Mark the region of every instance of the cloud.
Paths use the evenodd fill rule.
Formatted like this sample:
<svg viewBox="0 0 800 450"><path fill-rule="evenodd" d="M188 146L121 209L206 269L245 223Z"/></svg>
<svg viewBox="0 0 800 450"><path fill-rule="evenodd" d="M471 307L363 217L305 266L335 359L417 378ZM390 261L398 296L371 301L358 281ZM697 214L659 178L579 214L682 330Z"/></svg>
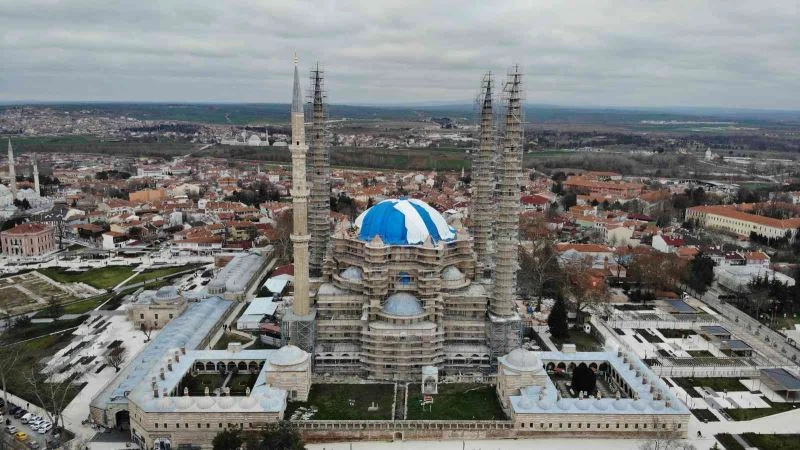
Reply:
<svg viewBox="0 0 800 450"><path fill-rule="evenodd" d="M319 60L326 69L329 100L336 103L374 103L468 101L475 97L482 74L491 69L501 79L509 66L518 62L525 72L527 98L529 102L573 105L648 106L704 106L800 109L800 4L795 0L775 0L770 2L690 1L663 1L553 2L548 0L491 2L394 0L336 1L164 1L111 2L98 0L42 1L0 0L0 101L31 100L210 101L289 102L293 53L298 52L303 70Z"/></svg>

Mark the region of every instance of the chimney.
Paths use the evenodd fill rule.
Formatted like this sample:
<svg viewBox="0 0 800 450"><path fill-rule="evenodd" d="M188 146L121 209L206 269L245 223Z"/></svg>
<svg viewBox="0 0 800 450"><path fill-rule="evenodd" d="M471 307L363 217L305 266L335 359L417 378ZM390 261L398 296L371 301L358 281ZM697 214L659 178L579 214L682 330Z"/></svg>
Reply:
<svg viewBox="0 0 800 450"><path fill-rule="evenodd" d="M160 378L161 380L165 380L165 373L164 368L160 368Z"/></svg>
<svg viewBox="0 0 800 450"><path fill-rule="evenodd" d="M187 347L183 346L182 345L180 349L182 354L185 355L186 353L186 348Z"/></svg>
<svg viewBox="0 0 800 450"><path fill-rule="evenodd" d="M180 353L177 349L174 353L175 362L177 363L180 362Z"/></svg>
<svg viewBox="0 0 800 450"><path fill-rule="evenodd" d="M167 362L167 367L168 371L172 371L172 360L170 357Z"/></svg>
<svg viewBox="0 0 800 450"><path fill-rule="evenodd" d="M158 388L156 385L153 390L154 399L159 397L159 393Z"/></svg>

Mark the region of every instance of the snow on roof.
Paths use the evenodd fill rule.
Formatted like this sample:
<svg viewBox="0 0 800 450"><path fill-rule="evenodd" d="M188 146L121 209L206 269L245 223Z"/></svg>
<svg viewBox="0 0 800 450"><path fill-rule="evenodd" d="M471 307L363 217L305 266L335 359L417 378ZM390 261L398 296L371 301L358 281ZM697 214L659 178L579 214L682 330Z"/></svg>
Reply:
<svg viewBox="0 0 800 450"><path fill-rule="evenodd" d="M614 352L577 352L573 353L551 352L539 352L539 358L545 364L549 362L606 362L612 366L626 384L631 387L639 398L616 399L608 398L599 399L593 398L558 398L557 390L549 376L545 381L545 386L530 386L522 388L520 396L510 396L510 402L515 414L669 414L691 414L686 406L672 393L663 381L635 356L620 355ZM655 387L654 392L661 392L662 400L656 400L650 389L651 385ZM665 406L668 399L670 406Z"/></svg>
<svg viewBox="0 0 800 450"><path fill-rule="evenodd" d="M249 281L257 271L261 268L265 258L259 252L249 251L249 252L237 254L216 276L208 285L209 290L220 289L224 288L224 292L241 292L245 290Z"/></svg>
<svg viewBox="0 0 800 450"><path fill-rule="evenodd" d="M274 315L280 302L273 302L273 297L259 297L252 300L247 308L242 315Z"/></svg>
<svg viewBox="0 0 800 450"><path fill-rule="evenodd" d="M383 307L383 311L387 314L398 316L413 316L423 314L424 310L419 300L414 296L408 293L402 292L391 295L388 297Z"/></svg>
<svg viewBox="0 0 800 450"><path fill-rule="evenodd" d="M110 403L127 403L126 393L131 391L144 380L151 368L162 359L165 353L171 349L183 347L193 349L199 346L216 323L233 303L218 297L212 297L199 302L191 303L183 313L168 323L152 341L130 362L128 366L113 379L92 401L90 405L104 409Z"/></svg>
<svg viewBox="0 0 800 450"><path fill-rule="evenodd" d="M395 245L414 245L421 244L430 237L432 242L449 241L456 238L456 230L448 225L445 219L439 212L423 201L416 199L387 199L375 205L364 212L355 220L354 225L360 229L359 238L365 241L370 241L378 235L385 244Z"/></svg>

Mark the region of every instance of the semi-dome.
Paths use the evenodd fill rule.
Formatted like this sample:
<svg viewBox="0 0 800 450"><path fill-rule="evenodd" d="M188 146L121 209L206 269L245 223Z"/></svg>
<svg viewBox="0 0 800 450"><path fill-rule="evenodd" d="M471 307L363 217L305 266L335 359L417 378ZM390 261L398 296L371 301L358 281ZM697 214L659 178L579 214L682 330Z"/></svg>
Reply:
<svg viewBox="0 0 800 450"><path fill-rule="evenodd" d="M395 293L387 298L386 302L384 303L383 310L386 314L397 316L416 316L424 313L424 310L419 300L413 295L406 293Z"/></svg>
<svg viewBox="0 0 800 450"><path fill-rule="evenodd" d="M436 210L420 199L387 199L373 206L359 215L354 224L359 230L359 238L365 241L370 241L377 236L386 244L395 245L414 245L421 244L430 237L433 243L441 241L450 241L456 239L456 230L449 226L443 216Z"/></svg>
<svg viewBox="0 0 800 450"><path fill-rule="evenodd" d="M359 280L363 279L363 271L360 267L352 266L347 268L340 273L340 276L345 279L352 280Z"/></svg>
<svg viewBox="0 0 800 450"><path fill-rule="evenodd" d="M447 266L442 272L442 278L447 281L459 281L464 279L464 275L457 267L453 266Z"/></svg>

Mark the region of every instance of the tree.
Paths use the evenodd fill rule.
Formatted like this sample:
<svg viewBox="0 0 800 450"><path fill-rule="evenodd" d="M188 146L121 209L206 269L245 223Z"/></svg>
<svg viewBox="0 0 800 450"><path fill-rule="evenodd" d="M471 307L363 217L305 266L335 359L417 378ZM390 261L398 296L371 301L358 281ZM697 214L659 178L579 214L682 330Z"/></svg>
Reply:
<svg viewBox="0 0 800 450"><path fill-rule="evenodd" d="M584 363L582 363L573 370L571 382L571 387L575 393L583 392L587 395L593 395L596 390L596 385L597 377L594 371Z"/></svg>
<svg viewBox="0 0 800 450"><path fill-rule="evenodd" d="M563 298L559 296L556 300L551 310L547 320L549 330L552 336L556 338L567 338L569 334L568 327L568 317L566 304Z"/></svg>
<svg viewBox="0 0 800 450"><path fill-rule="evenodd" d="M45 311L48 317L56 318L61 316L64 311L64 307L56 296L52 296L47 299L47 305Z"/></svg>
<svg viewBox="0 0 800 450"><path fill-rule="evenodd" d="M0 364L0 387L3 391L4 409L6 414L8 413L9 403L8 396L7 383L17 372L17 365L21 357L21 352L19 346L13 345L0 345L0 360L3 364Z"/></svg>
<svg viewBox="0 0 800 450"><path fill-rule="evenodd" d="M706 256L701 256L693 259L689 266L689 270L684 272L684 278L687 285L693 290L701 295L705 293L713 281L715 276L713 269L715 265L713 260Z"/></svg>
<svg viewBox="0 0 800 450"><path fill-rule="evenodd" d="M54 367L41 364L32 366L26 376L28 394L34 397L38 405L42 407L48 419L54 425L49 433L54 434L63 426L62 418L63 412L75 396L78 390L73 382L83 374L77 371L66 377L62 377L61 371L64 367Z"/></svg>
<svg viewBox="0 0 800 450"><path fill-rule="evenodd" d="M213 450L235 450L241 447L243 440L238 429L225 429L217 434L212 440Z"/></svg>
<svg viewBox="0 0 800 450"><path fill-rule="evenodd" d="M151 326L145 323L141 323L140 329L143 333L145 336L145 342L149 342L153 329Z"/></svg>
<svg viewBox="0 0 800 450"><path fill-rule="evenodd" d="M121 345L110 350L105 356L105 363L111 367L115 368L116 372L119 372L122 364L123 364L126 358L127 354L126 348Z"/></svg>
<svg viewBox="0 0 800 450"><path fill-rule="evenodd" d="M258 449L269 450L305 450L305 445L298 431L287 421L283 421L269 427L263 434L261 443Z"/></svg>
<svg viewBox="0 0 800 450"><path fill-rule="evenodd" d="M276 244L277 255L279 255L279 261L282 263L287 263L291 260L293 249L291 238L291 235L293 227L293 216L291 210L280 214L277 219L276 228L277 235L275 244Z"/></svg>
<svg viewBox="0 0 800 450"><path fill-rule="evenodd" d="M573 206L577 205L577 194L573 192L568 192L563 195L562 200L562 205L564 210L567 211Z"/></svg>

